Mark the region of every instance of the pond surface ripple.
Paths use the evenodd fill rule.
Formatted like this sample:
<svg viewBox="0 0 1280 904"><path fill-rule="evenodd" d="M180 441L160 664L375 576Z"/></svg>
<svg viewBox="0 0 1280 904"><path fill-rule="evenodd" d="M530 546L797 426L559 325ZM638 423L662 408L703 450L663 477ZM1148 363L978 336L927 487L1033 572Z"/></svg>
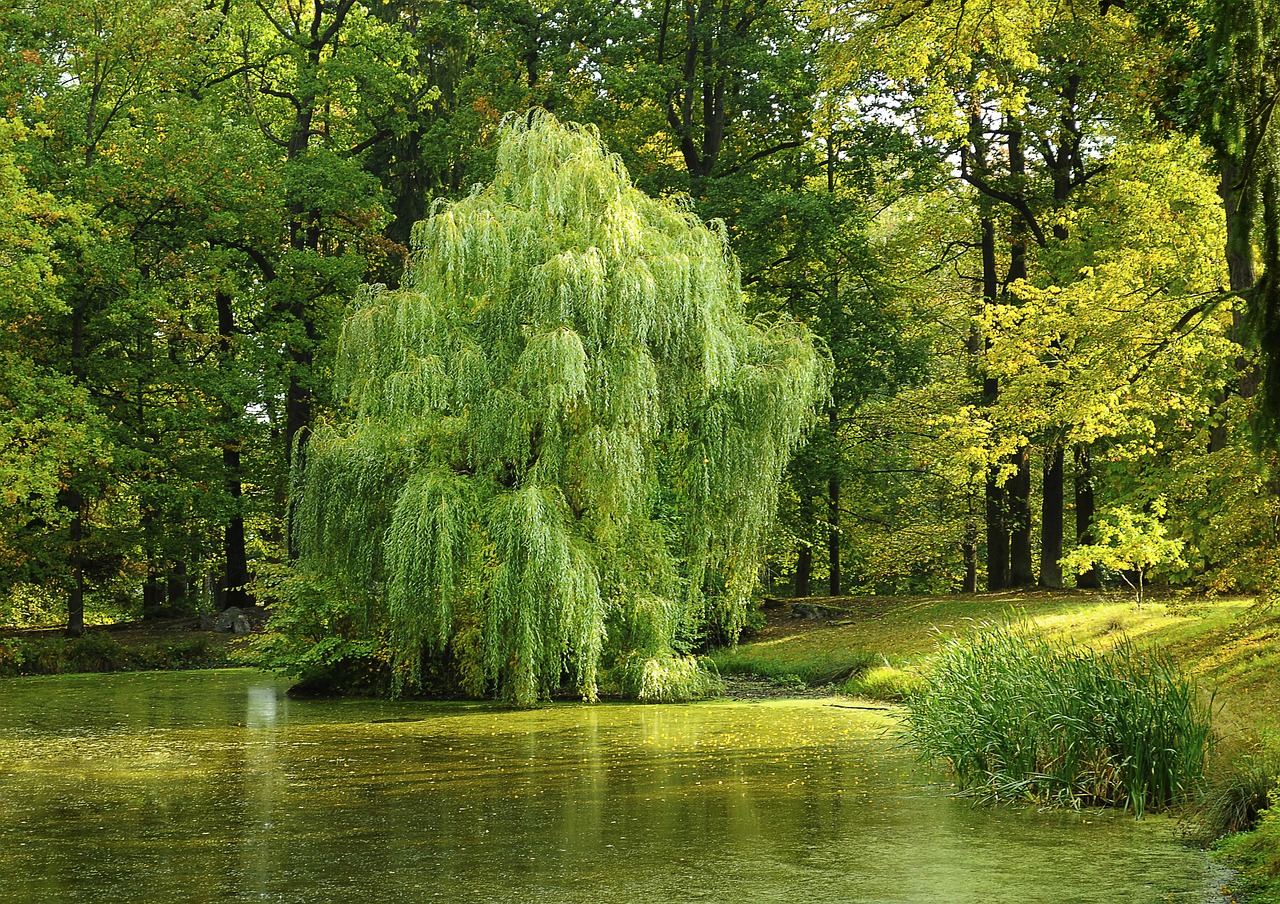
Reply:
<svg viewBox="0 0 1280 904"><path fill-rule="evenodd" d="M562 705L519 713L481 705L289 700L284 680L248 670L9 679L0 690L0 902L479 901L508 902L1017 902L1023 904L1218 902L1223 875L1202 854L1179 847L1168 821L1110 813L1052 814L978 807L953 799L893 741L889 716L816 701L699 704L690 706Z"/></svg>

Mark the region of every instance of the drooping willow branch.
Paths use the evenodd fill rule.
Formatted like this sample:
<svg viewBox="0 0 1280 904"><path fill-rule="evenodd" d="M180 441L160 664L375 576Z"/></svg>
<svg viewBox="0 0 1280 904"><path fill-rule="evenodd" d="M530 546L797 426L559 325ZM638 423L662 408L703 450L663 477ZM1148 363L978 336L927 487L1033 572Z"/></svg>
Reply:
<svg viewBox="0 0 1280 904"><path fill-rule="evenodd" d="M722 228L709 228L679 204L651 199L633 187L621 162L604 151L595 132L540 113L503 124L494 182L456 204L440 204L414 229L414 253L400 291L367 294L344 327L335 367L347 414L316 429L299 483L298 529L304 564L377 599L402 681L418 682L424 655L448 653L475 690L493 690L521 705L534 704L569 676L586 698L595 698L597 671L629 656L669 656L709 629L734 638L743 625L760 547L786 463L826 395L832 365L803 326L790 320L748 321L738 273Z"/></svg>

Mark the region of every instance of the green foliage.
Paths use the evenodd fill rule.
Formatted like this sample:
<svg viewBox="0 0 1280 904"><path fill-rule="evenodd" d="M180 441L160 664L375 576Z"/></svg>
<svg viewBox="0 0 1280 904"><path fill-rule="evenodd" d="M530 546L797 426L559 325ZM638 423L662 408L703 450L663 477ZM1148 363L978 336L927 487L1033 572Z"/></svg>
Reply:
<svg viewBox="0 0 1280 904"><path fill-rule="evenodd" d="M0 637L0 677L98 672L193 669L233 665L225 649L210 643L207 636L180 637L142 643L123 643L104 630L90 630L80 637L72 638L52 633Z"/></svg>
<svg viewBox="0 0 1280 904"><path fill-rule="evenodd" d="M874 666L859 674L854 675L839 685L839 691L844 695L896 703L904 703L923 690L924 686L921 676L913 670L902 669L882 662L882 664Z"/></svg>
<svg viewBox="0 0 1280 904"><path fill-rule="evenodd" d="M780 681L786 678L792 678L800 682L801 686L818 687L856 679L883 662L877 654L854 650L816 651L807 655L777 657L760 648L737 647L715 651L711 657L721 675L742 675L763 677Z"/></svg>
<svg viewBox="0 0 1280 904"><path fill-rule="evenodd" d="M298 534L305 568L371 600L374 624L386 624L398 681L416 687L425 656L442 656L460 631L478 632L478 641L461 645L460 669L521 706L548 696L568 674L584 698L594 699L601 656L668 658L708 630L734 639L744 623L759 550L784 467L829 385L829 361L816 351L805 328L787 319L747 322L735 264L722 236L673 203L652 200L633 188L619 161L604 152L594 132L539 114L504 125L494 181L461 202L441 205L415 229L415 254L400 291L367 294L343 330L335 375L350 418L317 427L296 482Z"/></svg>
<svg viewBox="0 0 1280 904"><path fill-rule="evenodd" d="M1263 813L1271 807L1275 799L1277 779L1280 774L1280 765L1274 755L1266 753L1239 753L1213 769L1194 809L1192 838L1206 844L1228 835L1253 830Z"/></svg>
<svg viewBox="0 0 1280 904"><path fill-rule="evenodd" d="M1161 567L1172 569L1186 567L1181 554L1184 545L1181 540L1168 537L1162 522L1165 511L1163 498L1151 503L1150 512L1137 512L1124 508L1112 508L1103 512L1094 527L1096 542L1078 546L1061 560L1064 567L1082 574L1096 565L1122 575L1134 588L1139 604L1143 600L1145 576L1150 569ZM1128 571L1136 574L1136 583L1131 582L1127 575Z"/></svg>
<svg viewBox="0 0 1280 904"><path fill-rule="evenodd" d="M633 654L624 657L613 666L605 677L602 689L647 703L666 703L687 702L716 696L724 690L712 660L679 654L648 657L642 654Z"/></svg>
<svg viewBox="0 0 1280 904"><path fill-rule="evenodd" d="M908 700L905 734L923 759L941 761L951 769L963 791L994 800L1029 799L1057 804L1122 806L1140 815L1148 808L1161 809L1186 800L1202 779L1211 740L1209 710L1194 681L1181 674L1170 658L1159 652L1140 652L1128 641L1104 651L1080 650L1045 638L1025 626L1007 624L943 642L927 669L924 688Z"/></svg>
<svg viewBox="0 0 1280 904"><path fill-rule="evenodd" d="M320 575L302 573L287 566L263 565L258 571L255 592L272 602L269 630L254 641L258 660L264 667L282 669L299 678L300 685L318 692L387 693L391 686L391 664L384 632L379 632L371 619L368 594L353 593Z"/></svg>
<svg viewBox="0 0 1280 904"><path fill-rule="evenodd" d="M1263 814L1255 832L1228 836L1219 843L1218 849L1226 858L1229 864L1239 872L1233 888L1247 896L1246 900L1260 904L1277 904L1280 900L1280 812L1269 810Z"/></svg>

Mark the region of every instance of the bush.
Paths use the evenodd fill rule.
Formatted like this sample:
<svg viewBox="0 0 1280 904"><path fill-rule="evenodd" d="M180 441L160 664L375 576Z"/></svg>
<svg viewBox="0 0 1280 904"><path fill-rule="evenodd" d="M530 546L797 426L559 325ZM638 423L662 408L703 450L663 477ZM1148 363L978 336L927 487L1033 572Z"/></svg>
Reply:
<svg viewBox="0 0 1280 904"><path fill-rule="evenodd" d="M791 658L778 657L774 654L761 655L744 648L730 648L717 651L711 656L720 674L764 677L785 685L793 685L798 681L802 686L817 687L849 680L864 673L883 661L875 654L859 651L838 651L818 652Z"/></svg>
<svg viewBox="0 0 1280 904"><path fill-rule="evenodd" d="M944 762L952 769L962 790L996 800L1018 798L1073 805L1114 805L1131 809L1138 814L1184 801L1202 779L1211 738L1209 708L1194 682L1180 673L1168 657L1158 652L1140 653L1128 640L1108 651L1080 651L1047 639L1024 626L1002 626L944 642L930 664L923 689L908 698L905 733L924 759Z"/></svg>
<svg viewBox="0 0 1280 904"><path fill-rule="evenodd" d="M1280 904L1280 812L1273 810L1264 813L1254 832L1231 835L1221 841L1218 848L1238 874L1233 890L1244 894L1248 900L1257 904Z"/></svg>
<svg viewBox="0 0 1280 904"><path fill-rule="evenodd" d="M723 685L715 671L715 664L709 660L673 654L651 657L635 654L622 661L606 674L603 690L648 703L662 703L683 702L713 697L723 693Z"/></svg>
<svg viewBox="0 0 1280 904"><path fill-rule="evenodd" d="M107 632L92 630L76 638L52 634L13 637L0 640L0 678L27 675L49 675L83 672L195 669L230 665L227 653L204 636L174 638L147 644L123 644Z"/></svg>
<svg viewBox="0 0 1280 904"><path fill-rule="evenodd" d="M901 704L922 689L923 684L918 674L900 669L887 663L883 663L858 674L854 675L840 685L839 691L848 696L865 698Z"/></svg>
<svg viewBox="0 0 1280 904"><path fill-rule="evenodd" d="M1275 794L1277 777L1280 773L1280 764L1275 755L1248 753L1240 753L1231 757L1212 773L1195 807L1190 838L1201 843L1208 843L1227 835L1251 830L1257 825L1262 814L1276 802Z"/></svg>

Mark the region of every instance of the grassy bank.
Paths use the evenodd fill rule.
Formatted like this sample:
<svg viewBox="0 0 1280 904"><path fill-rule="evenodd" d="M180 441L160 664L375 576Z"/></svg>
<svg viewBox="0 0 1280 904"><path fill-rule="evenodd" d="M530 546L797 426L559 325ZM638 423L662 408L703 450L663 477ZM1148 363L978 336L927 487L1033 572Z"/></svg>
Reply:
<svg viewBox="0 0 1280 904"><path fill-rule="evenodd" d="M1217 740L1209 766L1210 782L1203 804L1210 824L1229 828L1253 820L1252 808L1274 801L1280 752L1280 605L1248 598L1152 597L1139 606L1127 595L1075 592L1012 592L971 596L907 597L870 597L806 600L797 608L786 602L767 610L767 624L755 638L713 656L722 673L765 676L781 682L822 683L847 695L895 702L920 681L925 662L945 639L957 637L984 623L1012 619L1023 621L1054 643L1082 649L1107 650L1131 641L1137 651L1158 649L1213 697L1213 722ZM1280 815L1264 817L1256 831L1234 835L1218 844L1239 870L1248 901L1280 904ZM1199 833L1207 841L1217 829Z"/></svg>

